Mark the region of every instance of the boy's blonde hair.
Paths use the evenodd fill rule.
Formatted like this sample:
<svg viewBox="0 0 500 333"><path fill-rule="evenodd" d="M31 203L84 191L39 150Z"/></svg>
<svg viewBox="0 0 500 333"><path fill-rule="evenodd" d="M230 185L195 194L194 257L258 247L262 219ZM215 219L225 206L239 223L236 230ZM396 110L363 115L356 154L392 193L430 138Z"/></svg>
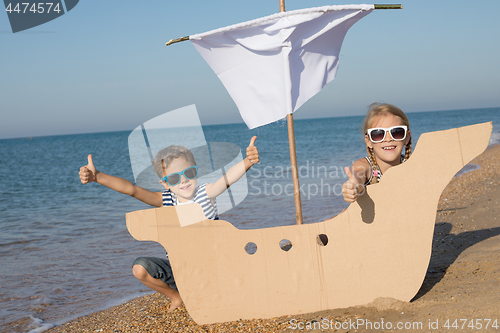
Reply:
<svg viewBox="0 0 500 333"><path fill-rule="evenodd" d="M382 103L373 103L369 106L369 110L367 114L363 123L363 132L366 136L368 130L372 125L375 119L379 117L384 115L391 114L401 119L404 125L410 130L410 126L408 118L402 110L394 105ZM367 146L367 150L372 164L375 169L379 168L372 149ZM408 143L405 148L405 160L408 160L411 155L412 150L411 145L411 135ZM379 178L373 177L371 183L377 183Z"/></svg>
<svg viewBox="0 0 500 333"><path fill-rule="evenodd" d="M190 163L194 166L196 162L192 153L190 150L183 146L177 145L171 145L159 151L155 156L152 163L156 173L160 179L164 177L163 173L163 169L162 160L164 163L166 168L171 164L173 160L178 158L183 157Z"/></svg>

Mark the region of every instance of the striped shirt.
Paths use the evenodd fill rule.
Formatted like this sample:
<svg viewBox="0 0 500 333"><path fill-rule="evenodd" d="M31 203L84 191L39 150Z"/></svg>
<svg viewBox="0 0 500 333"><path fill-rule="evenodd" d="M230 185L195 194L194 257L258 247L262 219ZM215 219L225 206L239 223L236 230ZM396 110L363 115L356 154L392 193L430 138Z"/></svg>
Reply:
<svg viewBox="0 0 500 333"><path fill-rule="evenodd" d="M376 177L378 181L379 182L381 178L382 174L378 165L377 164L376 169L374 168L372 163L370 157L365 157L365 158L368 162L370 166L372 171L370 174L370 178L365 182L364 186L370 185L374 177ZM406 161L404 156L402 155L401 154L400 163L402 163Z"/></svg>
<svg viewBox="0 0 500 333"><path fill-rule="evenodd" d="M197 187L194 197L187 203L198 203L202 208L204 215L209 219L218 220L217 207L215 201L212 203L211 199L208 196L205 188L207 184L202 184ZM179 204L177 198L174 193L169 190L162 191L163 206L174 206Z"/></svg>

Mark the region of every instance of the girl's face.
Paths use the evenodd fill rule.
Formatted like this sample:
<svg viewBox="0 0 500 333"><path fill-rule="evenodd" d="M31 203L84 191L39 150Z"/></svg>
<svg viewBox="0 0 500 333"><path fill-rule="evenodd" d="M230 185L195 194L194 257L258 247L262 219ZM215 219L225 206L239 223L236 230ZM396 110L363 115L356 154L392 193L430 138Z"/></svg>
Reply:
<svg viewBox="0 0 500 333"><path fill-rule="evenodd" d="M173 186L169 186L167 182L162 180L161 183L164 185L166 189L170 189L177 197L181 203L191 200L194 196L197 185L197 178L192 179L188 179L183 175L181 175L179 183ZM184 171L186 169L193 166L192 163L188 162L185 158L181 156L180 158L174 159L164 171L164 176L170 175L170 174Z"/></svg>
<svg viewBox="0 0 500 333"><path fill-rule="evenodd" d="M400 157L404 147L410 141L410 131L408 130L405 140L399 141L395 141L387 131L386 132L384 140L379 143L373 143L367 135L365 135L365 141L368 147L373 148L374 156L379 160L390 165L398 165L400 162ZM370 127L371 128L388 128L400 125L404 125L403 121L398 117L390 113L388 114L382 115L374 119Z"/></svg>

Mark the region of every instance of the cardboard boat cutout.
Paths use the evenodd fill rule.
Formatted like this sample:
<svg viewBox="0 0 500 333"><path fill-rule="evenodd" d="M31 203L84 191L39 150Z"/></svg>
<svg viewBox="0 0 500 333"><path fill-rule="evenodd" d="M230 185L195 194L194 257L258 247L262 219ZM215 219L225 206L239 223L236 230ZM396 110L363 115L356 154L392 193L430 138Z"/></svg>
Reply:
<svg viewBox="0 0 500 333"><path fill-rule="evenodd" d="M491 122L453 129L422 134L411 157L407 162L387 170L379 184L368 186L365 193L343 213L329 220L317 223L252 230L239 230L225 220L207 220L198 204L150 209L128 213L126 218L128 231L138 240L160 242L168 252L178 288L189 314L199 324L204 324L254 318L270 318L284 315L299 314L366 304L379 297L388 297L410 302L422 284L430 259L437 204L442 191L451 179L460 169L486 149L492 130ZM244 247L253 242L258 250L253 254L247 253ZM291 247L284 251L279 243L285 239L291 241ZM198 222L182 228L179 221L187 219Z"/></svg>
<svg viewBox="0 0 500 333"><path fill-rule="evenodd" d="M198 324L204 324L242 319L269 318L366 304L379 297L390 297L404 301L412 300L422 284L430 259L437 204L442 191L453 175L487 147L492 127L491 122L444 131L422 134L410 160L386 171L380 183L367 187L366 193L340 215L322 222L254 230L239 230L227 221L206 219L199 204L193 204L144 210L127 214L127 227L132 236L139 240L160 242L168 252L178 289L189 313ZM289 121L293 112L335 77L342 40L351 26L380 5L327 6L284 13L284 2L280 1L281 13L179 40L190 40L219 77L232 97L249 128L261 126L286 116ZM292 172L297 171L293 135L293 122L289 122ZM294 188L298 188L298 176L294 173ZM300 197L296 197L296 208L300 206ZM297 224L302 218L297 209ZM251 244L256 252L247 251Z"/></svg>

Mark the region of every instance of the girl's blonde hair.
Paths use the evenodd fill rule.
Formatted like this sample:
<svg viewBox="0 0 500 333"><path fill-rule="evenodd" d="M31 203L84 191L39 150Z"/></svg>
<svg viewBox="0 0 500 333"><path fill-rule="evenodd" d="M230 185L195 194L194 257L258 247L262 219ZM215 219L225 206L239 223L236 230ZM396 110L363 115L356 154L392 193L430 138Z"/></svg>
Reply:
<svg viewBox="0 0 500 333"><path fill-rule="evenodd" d="M384 115L391 114L401 119L404 125L410 130L410 126L408 118L402 110L395 106L390 104L374 103L369 106L369 110L367 114L363 123L363 132L366 136L368 130L372 125L375 119L379 117ZM378 165L374 156L373 149L366 146L372 164L374 169L378 169ZM412 150L411 145L411 135L408 143L405 148L405 160L408 160L411 155ZM378 178L373 176L371 183L378 183Z"/></svg>
<svg viewBox="0 0 500 333"><path fill-rule="evenodd" d="M183 157L190 163L194 166L196 162L192 153L190 150L183 146L177 145L171 145L159 151L155 156L152 163L155 170L157 174L160 178L163 178L163 163L166 168L171 164L173 160L178 158Z"/></svg>

